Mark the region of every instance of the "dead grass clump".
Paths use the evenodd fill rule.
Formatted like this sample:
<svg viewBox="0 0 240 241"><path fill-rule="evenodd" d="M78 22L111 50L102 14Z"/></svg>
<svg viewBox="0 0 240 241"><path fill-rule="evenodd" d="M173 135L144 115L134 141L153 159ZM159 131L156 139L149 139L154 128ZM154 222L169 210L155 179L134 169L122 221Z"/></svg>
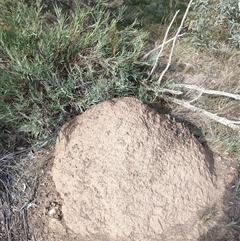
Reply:
<svg viewBox="0 0 240 241"><path fill-rule="evenodd" d="M0 158L0 221L1 225L0 232L0 240L17 241L25 241L30 239L29 234L27 216L27 210L35 206L35 197L42 168L43 162L30 150L26 150L13 153L7 153Z"/></svg>

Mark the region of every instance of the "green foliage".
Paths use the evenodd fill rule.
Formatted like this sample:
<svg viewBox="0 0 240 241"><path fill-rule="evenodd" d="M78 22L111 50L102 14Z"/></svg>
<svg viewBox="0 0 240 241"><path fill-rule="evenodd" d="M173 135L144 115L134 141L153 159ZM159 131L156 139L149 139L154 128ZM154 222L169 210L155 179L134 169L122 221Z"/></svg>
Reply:
<svg viewBox="0 0 240 241"><path fill-rule="evenodd" d="M218 48L222 42L229 43L234 46L240 48L240 10L238 5L238 1L234 0L210 1L212 0L196 0L195 3L194 9L197 13L196 18L194 21L192 29L194 33L194 38L193 42L198 45L210 48Z"/></svg>
<svg viewBox="0 0 240 241"><path fill-rule="evenodd" d="M212 208L208 208L204 213L201 218L202 223L205 224L209 223L209 221L212 221L214 219L215 215L215 207L210 207Z"/></svg>
<svg viewBox="0 0 240 241"><path fill-rule="evenodd" d="M39 1L27 5L22 1L0 1L0 123L0 128L3 130L0 135L0 141L9 147L16 141L15 135L22 140L33 141L38 145L45 145L55 138L56 132L61 125L68 119L82 112L94 104L106 99L130 95L140 96L147 99L146 92L140 87L138 80L144 78L147 65L139 59L143 56L146 33L135 29L133 25L120 29L117 24L122 18L121 12L113 18L111 14L98 5L90 9L74 2L73 10L68 14L64 13L59 7L55 6L53 12L43 12Z"/></svg>
<svg viewBox="0 0 240 241"><path fill-rule="evenodd" d="M240 232L240 221L238 220L232 220L227 226L232 228L237 231Z"/></svg>
<svg viewBox="0 0 240 241"><path fill-rule="evenodd" d="M235 195L238 197L240 197L240 174L239 176L240 173L237 173L236 176L236 181L234 189Z"/></svg>
<svg viewBox="0 0 240 241"><path fill-rule="evenodd" d="M153 23L169 23L177 10L181 10L181 14L185 11L188 1L180 0L182 1L176 0L171 0L167 1L163 0L157 0L153 1L149 0L131 0L127 1L127 3L128 7L127 12L129 12L129 16L131 16L131 18L138 18L144 26L145 25Z"/></svg>

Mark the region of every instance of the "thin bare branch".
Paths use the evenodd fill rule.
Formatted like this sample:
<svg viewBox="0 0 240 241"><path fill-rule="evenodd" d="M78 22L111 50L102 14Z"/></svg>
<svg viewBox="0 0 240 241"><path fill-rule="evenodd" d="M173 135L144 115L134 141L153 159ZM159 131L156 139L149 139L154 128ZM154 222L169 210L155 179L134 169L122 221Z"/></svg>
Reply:
<svg viewBox="0 0 240 241"><path fill-rule="evenodd" d="M240 95L236 94L228 93L229 92L220 91L205 89L196 85L179 84L175 84L174 86L177 87L181 87L189 89L192 89L198 91L202 93L213 95L223 96L231 98L238 100L240 100Z"/></svg>
<svg viewBox="0 0 240 241"><path fill-rule="evenodd" d="M180 95L184 94L180 91L173 90L164 88L160 90L160 92L165 93L169 93L173 95Z"/></svg>
<svg viewBox="0 0 240 241"><path fill-rule="evenodd" d="M211 119L219 123L231 128L235 130L239 130L240 132L240 121L235 121L229 120L223 117L220 117L216 114L214 114L205 110L199 108L192 105L188 102L171 97L168 97L168 99L172 102L188 109L195 112L202 114Z"/></svg>
<svg viewBox="0 0 240 241"><path fill-rule="evenodd" d="M155 93L169 93L173 95L177 95L178 96L183 94L183 92L177 90L173 90L164 88L156 89L150 86L143 82L140 82L147 90L152 91Z"/></svg>
<svg viewBox="0 0 240 241"><path fill-rule="evenodd" d="M176 45L176 40L177 42L178 37L183 25L188 13L193 0L190 0L188 4L187 8L182 19L181 23L175 36L173 40L171 51L170 53L168 62L166 67L162 73L161 74L158 80L158 84L160 85L163 77L168 69L171 63L173 53L175 45Z"/></svg>
<svg viewBox="0 0 240 241"><path fill-rule="evenodd" d="M191 103L197 101L202 95L204 93L201 92L198 96L190 101L188 102Z"/></svg>
<svg viewBox="0 0 240 241"><path fill-rule="evenodd" d="M162 53L164 47L166 43L166 40L168 36L168 34L174 21L176 17L179 12L179 9L175 14L170 24L169 25L165 34L161 48L156 58L155 63L148 77L148 78L152 75L155 70L157 66L158 61Z"/></svg>
<svg viewBox="0 0 240 241"><path fill-rule="evenodd" d="M142 60L143 59L144 60L145 59L154 52L159 49L162 48L163 44L162 42L161 44L156 47L143 56ZM175 37L174 37L170 39L165 42L165 45L173 41ZM180 37L186 34L184 34L183 32L183 34L179 34L178 37ZM160 57L164 56L165 55L160 55Z"/></svg>

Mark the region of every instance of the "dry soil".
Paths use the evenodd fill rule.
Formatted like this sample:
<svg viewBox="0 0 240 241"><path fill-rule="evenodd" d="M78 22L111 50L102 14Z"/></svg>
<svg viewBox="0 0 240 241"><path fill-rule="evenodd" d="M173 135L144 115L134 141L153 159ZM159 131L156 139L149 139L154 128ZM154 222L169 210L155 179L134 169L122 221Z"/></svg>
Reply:
<svg viewBox="0 0 240 241"><path fill-rule="evenodd" d="M228 202L232 198L231 181L236 168L232 162L214 154L200 143L182 124L174 122L167 116L161 115L135 98L124 98L100 103L63 126L56 144L52 163L38 192L39 200L38 207L32 209L29 219L36 240L49 241L85 241L102 240L106 241L129 240L183 240L232 240L227 238L230 232L227 225L237 206Z"/></svg>

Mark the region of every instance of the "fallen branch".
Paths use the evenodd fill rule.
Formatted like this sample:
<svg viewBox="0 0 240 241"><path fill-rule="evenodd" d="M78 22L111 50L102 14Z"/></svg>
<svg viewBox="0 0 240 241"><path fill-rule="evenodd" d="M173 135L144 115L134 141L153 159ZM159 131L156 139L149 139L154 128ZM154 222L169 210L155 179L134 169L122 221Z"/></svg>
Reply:
<svg viewBox="0 0 240 241"><path fill-rule="evenodd" d="M182 88L192 89L198 91L202 93L213 95L223 96L231 98L238 100L240 100L240 95L230 93L221 91L211 90L205 89L201 87L194 85L180 84L176 84L173 86L178 87L184 87Z"/></svg>
<svg viewBox="0 0 240 241"><path fill-rule="evenodd" d="M199 108L192 105L188 102L171 97L166 98L168 99L172 102L188 109L195 112L202 114L215 121L226 126L231 128L235 130L239 130L240 132L240 121L235 121L229 120L223 117L220 117L216 114L214 114L205 110Z"/></svg>

